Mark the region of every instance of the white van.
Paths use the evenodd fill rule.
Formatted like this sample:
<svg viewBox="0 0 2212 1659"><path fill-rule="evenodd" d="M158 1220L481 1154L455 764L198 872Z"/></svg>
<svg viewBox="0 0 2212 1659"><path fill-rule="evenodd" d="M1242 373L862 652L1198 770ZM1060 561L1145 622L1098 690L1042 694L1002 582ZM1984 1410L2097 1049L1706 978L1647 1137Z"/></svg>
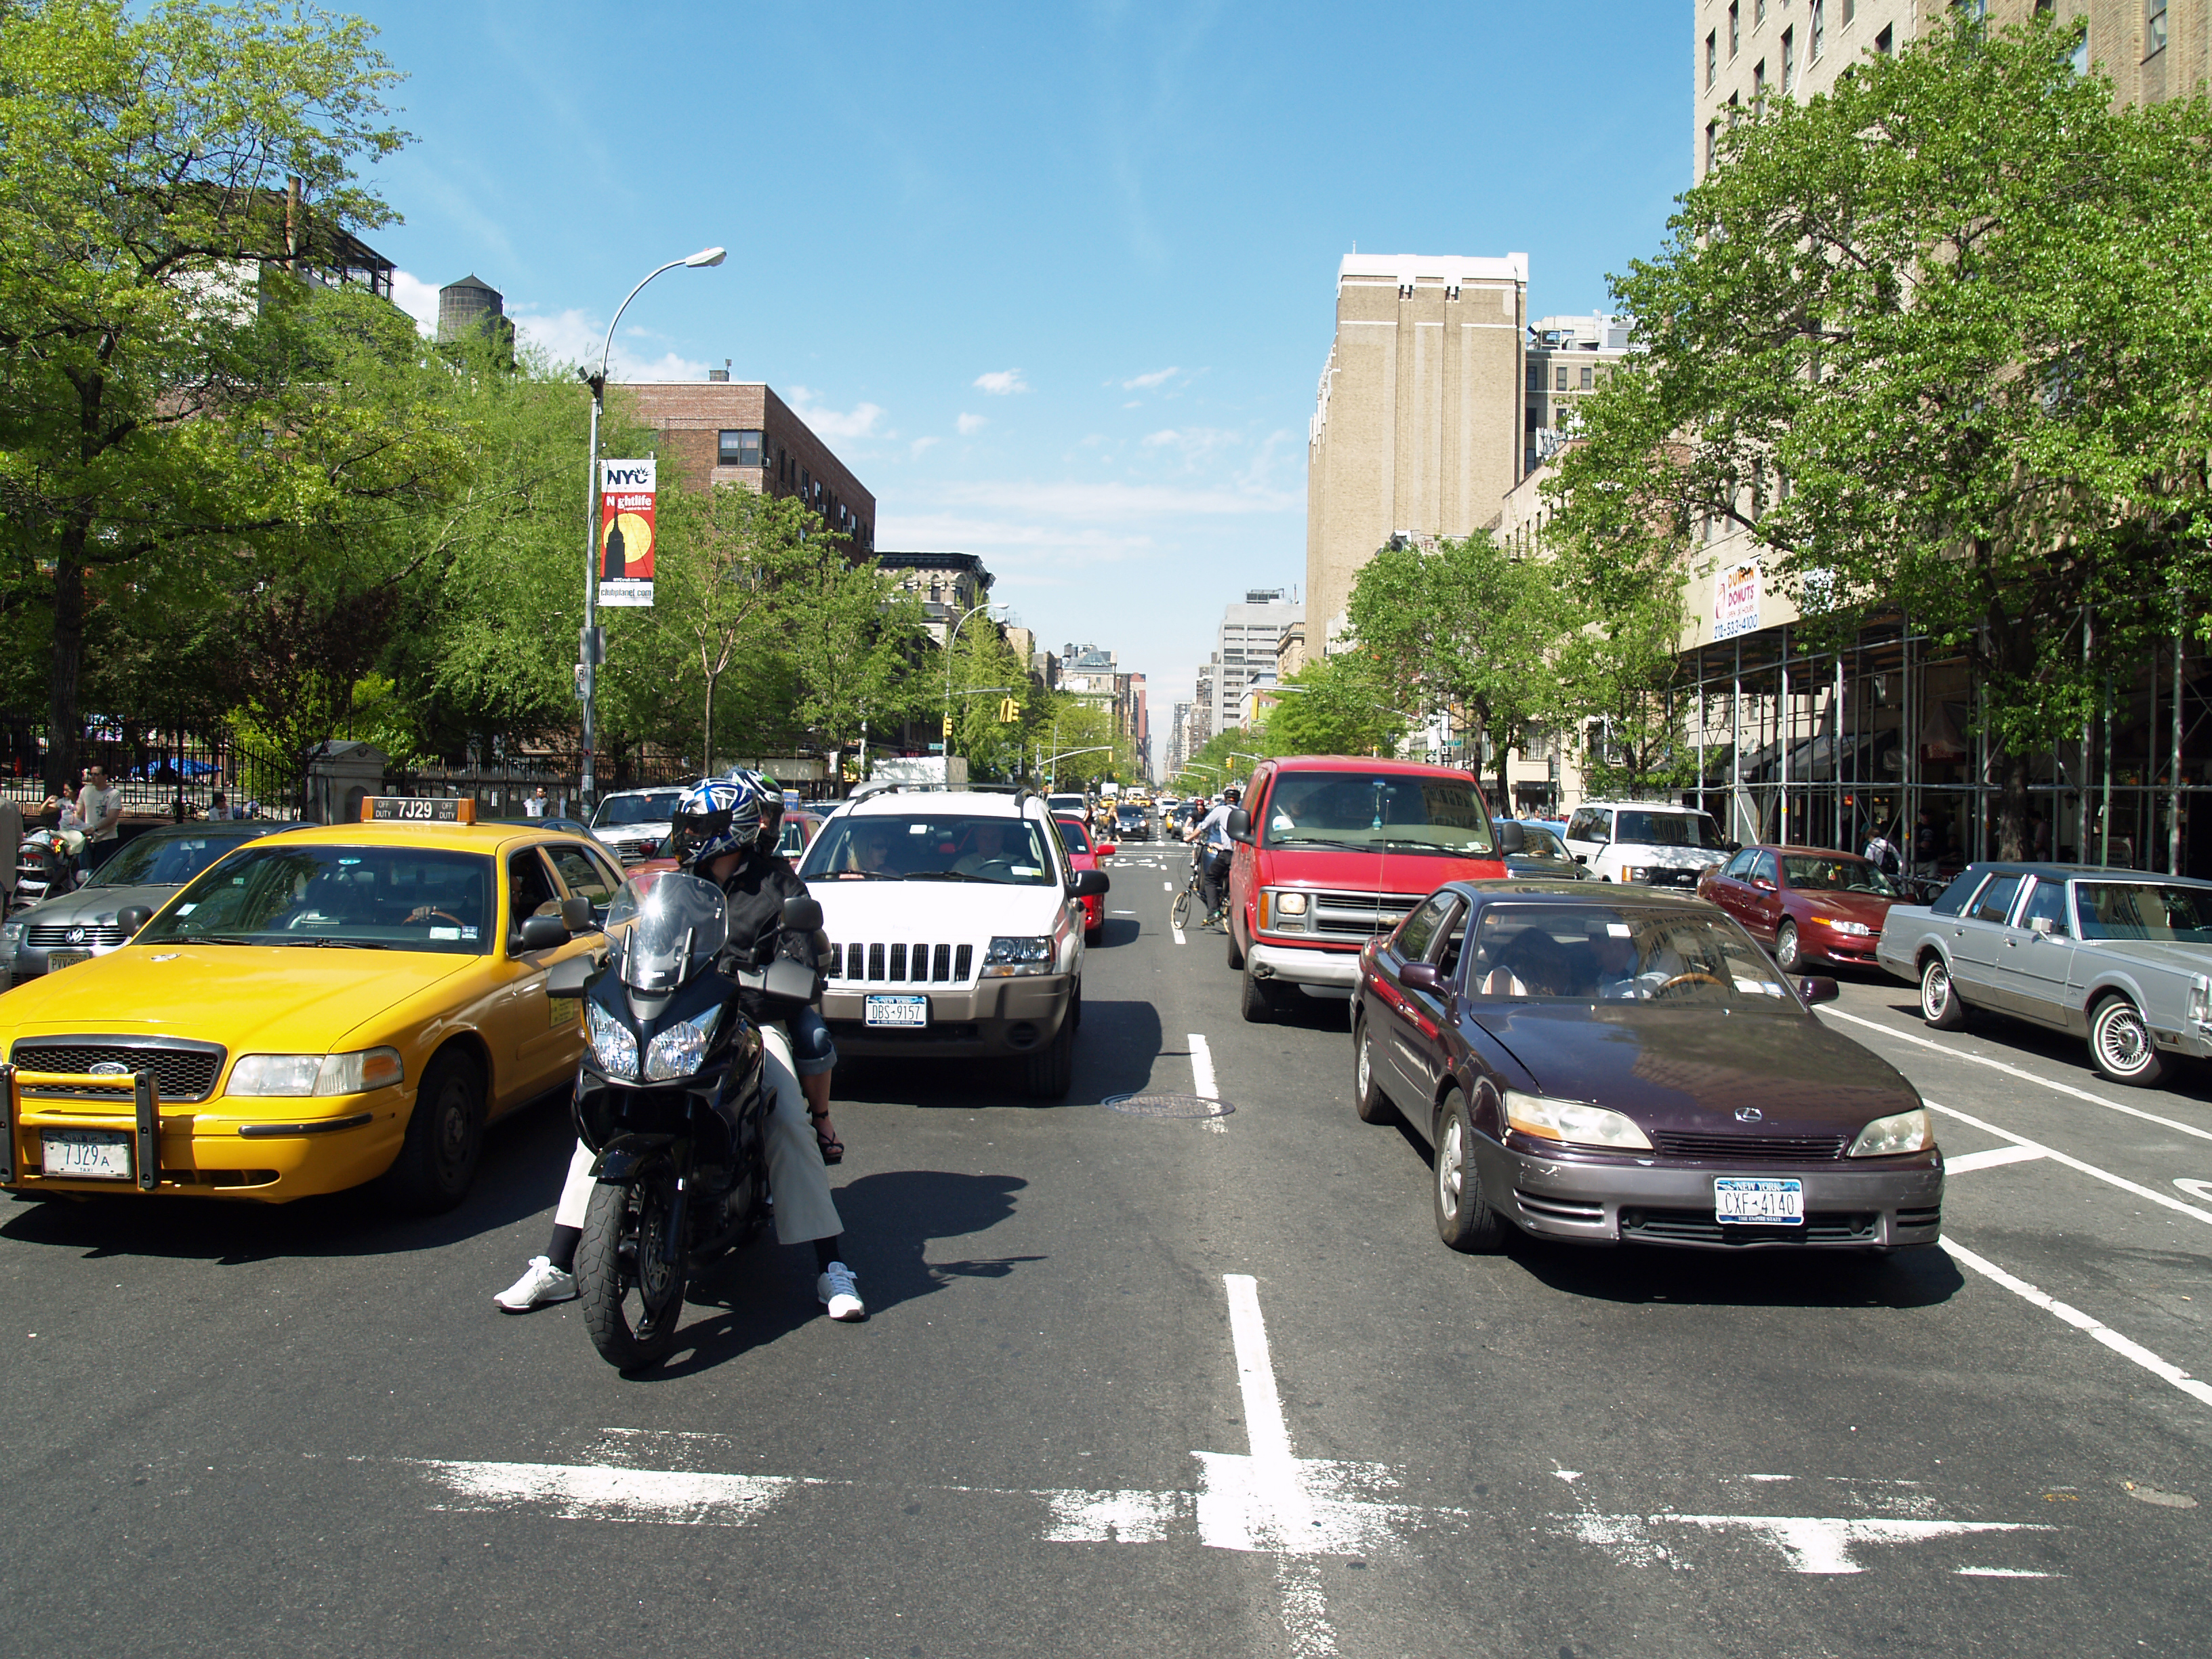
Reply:
<svg viewBox="0 0 2212 1659"><path fill-rule="evenodd" d="M1701 874L1726 858L1731 849L1708 812L1667 803L1601 801L1584 804L1570 817L1565 838L1568 852L1593 875L1603 880L1694 889Z"/></svg>

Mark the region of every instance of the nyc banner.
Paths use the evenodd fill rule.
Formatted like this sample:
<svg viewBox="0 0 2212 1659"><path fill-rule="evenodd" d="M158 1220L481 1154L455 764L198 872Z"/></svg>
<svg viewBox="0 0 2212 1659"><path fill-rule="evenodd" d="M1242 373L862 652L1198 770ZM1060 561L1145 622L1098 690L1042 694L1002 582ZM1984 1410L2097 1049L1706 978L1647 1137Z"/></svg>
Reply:
<svg viewBox="0 0 2212 1659"><path fill-rule="evenodd" d="M599 532L598 604L603 607L650 607L653 602L656 462L650 459L640 460L605 460L601 463L601 521Z"/></svg>

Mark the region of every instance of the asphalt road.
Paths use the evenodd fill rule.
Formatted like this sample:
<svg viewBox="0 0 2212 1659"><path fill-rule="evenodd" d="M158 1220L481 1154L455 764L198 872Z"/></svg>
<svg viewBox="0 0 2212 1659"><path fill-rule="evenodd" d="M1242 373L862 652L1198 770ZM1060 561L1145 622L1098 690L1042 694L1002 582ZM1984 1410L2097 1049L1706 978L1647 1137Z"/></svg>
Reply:
<svg viewBox="0 0 2212 1659"><path fill-rule="evenodd" d="M710 1653L824 1655L1753 1656L2212 1652L2212 1073L2148 1093L2101 1084L2075 1046L1992 1023L1943 1036L1918 1024L1909 987L1862 978L1823 1017L1904 1070L1944 1112L1949 1250L1885 1259L1583 1251L1519 1240L1496 1257L1455 1256L1435 1239L1420 1138L1353 1118L1342 1003L1312 1003L1267 1027L1243 1024L1218 935L1173 936L1166 915L1182 854L1133 844L1115 863L1108 939L1091 953L1075 1093L1041 1109L1000 1076L883 1065L840 1073L838 1195L871 1321L839 1327L819 1316L809 1251L755 1245L695 1293L682 1350L661 1372L625 1380L596 1358L573 1306L507 1318L489 1300L543 1244L568 1146L560 1112L541 1108L494 1138L478 1192L453 1217L403 1222L356 1198L271 1210L129 1201L0 1205L0 1646L11 1654ZM1139 1089L1215 1093L1236 1109L1211 1121L1131 1116L1097 1103Z"/></svg>

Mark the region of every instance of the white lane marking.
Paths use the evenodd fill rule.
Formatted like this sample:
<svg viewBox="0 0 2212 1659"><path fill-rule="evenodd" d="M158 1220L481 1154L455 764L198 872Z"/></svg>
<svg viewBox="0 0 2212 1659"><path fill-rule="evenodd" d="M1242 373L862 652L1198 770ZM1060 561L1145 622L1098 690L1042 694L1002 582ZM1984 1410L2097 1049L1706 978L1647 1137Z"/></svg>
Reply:
<svg viewBox="0 0 2212 1659"><path fill-rule="evenodd" d="M1958 1261L2040 1308L2206 1405L2212 1405L2212 1386L2195 1378L2146 1348L1993 1264L1948 1237L1939 1243Z"/></svg>
<svg viewBox="0 0 2212 1659"><path fill-rule="evenodd" d="M2043 1148L2014 1145L1984 1150L1954 1157L1946 1156L1943 1167L1946 1176L2018 1163L2040 1159L2046 1155Z"/></svg>
<svg viewBox="0 0 2212 1659"><path fill-rule="evenodd" d="M750 1524L774 1507L792 1488L807 1483L794 1479L629 1468L616 1467L425 1460L420 1465L451 1497L434 1509L463 1512L543 1509L560 1518L733 1527Z"/></svg>
<svg viewBox="0 0 2212 1659"><path fill-rule="evenodd" d="M2010 1532L2030 1529L2023 1523L1930 1520L1705 1515L1662 1515L1653 1520L1719 1530L1741 1530L1755 1534L1778 1550L1793 1571L1814 1575L1845 1575L1863 1572L1850 1552L1856 1545L1910 1542L1963 1534Z"/></svg>
<svg viewBox="0 0 2212 1659"><path fill-rule="evenodd" d="M1963 1566L1954 1569L1954 1576L1961 1576L2005 1578L2047 1578L2054 1575L2037 1571L1990 1567Z"/></svg>
<svg viewBox="0 0 2212 1659"><path fill-rule="evenodd" d="M2119 1103L1987 1057L1970 1054L1913 1034L1900 1031L1884 1024L1827 1006L1818 1012L1856 1024L1896 1040L1927 1048L1953 1059L1982 1066L2064 1095L2212 1142L2212 1132Z"/></svg>
<svg viewBox="0 0 2212 1659"><path fill-rule="evenodd" d="M1205 1099L1216 1100L1219 1099L1209 1043L1204 1035L1193 1033L1187 1036L1194 1081L1194 1093ZM1225 1124L1220 1117L1209 1117L1202 1121L1210 1132L1225 1134Z"/></svg>
<svg viewBox="0 0 2212 1659"><path fill-rule="evenodd" d="M1171 927L1174 943L1178 945L1184 945L1187 942L1186 936L1182 929Z"/></svg>
<svg viewBox="0 0 2212 1659"><path fill-rule="evenodd" d="M1959 1110L1937 1104L1923 1097L1929 1109L1969 1124L2043 1157L2166 1207L2212 1224L2212 1212L2192 1206Z"/></svg>
<svg viewBox="0 0 2212 1659"><path fill-rule="evenodd" d="M1168 881L1164 880L1163 884L1164 890L1171 892L1174 890L1172 883Z"/></svg>
<svg viewBox="0 0 2212 1659"><path fill-rule="evenodd" d="M1127 909L1115 909L1109 911L1109 915L1118 916L1134 916L1138 915L1137 911Z"/></svg>
<svg viewBox="0 0 2212 1659"><path fill-rule="evenodd" d="M2178 1188L2195 1197L2212 1202L2212 1181L2185 1177L2174 1177L2172 1184Z"/></svg>
<svg viewBox="0 0 2212 1659"><path fill-rule="evenodd" d="M1256 1461L1271 1460L1287 1468L1293 1453L1282 1409L1253 1275L1227 1274L1224 1278L1234 1351L1251 1455Z"/></svg>

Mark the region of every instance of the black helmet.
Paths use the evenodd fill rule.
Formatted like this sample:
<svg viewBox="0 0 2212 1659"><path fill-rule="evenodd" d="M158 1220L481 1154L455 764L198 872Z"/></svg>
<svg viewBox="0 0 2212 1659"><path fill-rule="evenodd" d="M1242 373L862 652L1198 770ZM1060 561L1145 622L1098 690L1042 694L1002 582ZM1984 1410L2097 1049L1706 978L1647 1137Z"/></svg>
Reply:
<svg viewBox="0 0 2212 1659"><path fill-rule="evenodd" d="M1235 804L1241 801L1241 787L1232 783L1226 786L1223 792L1224 801L1230 804Z"/></svg>

